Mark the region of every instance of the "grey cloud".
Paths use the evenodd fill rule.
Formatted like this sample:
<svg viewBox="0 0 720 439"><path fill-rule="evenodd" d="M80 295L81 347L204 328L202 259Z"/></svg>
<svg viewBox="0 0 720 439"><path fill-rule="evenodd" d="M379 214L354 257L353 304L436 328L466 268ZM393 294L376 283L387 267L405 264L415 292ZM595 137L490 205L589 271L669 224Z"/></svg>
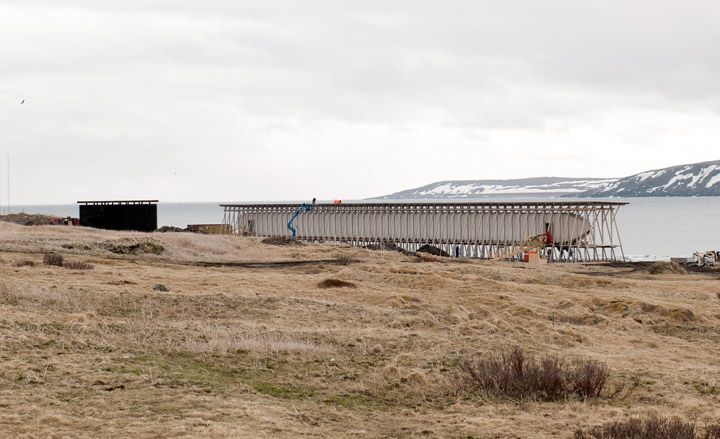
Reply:
<svg viewBox="0 0 720 439"><path fill-rule="evenodd" d="M440 179L450 178L441 167L461 163L451 172L478 179L472 160L502 161L496 145L508 143L519 157L533 152L532 135L545 139L544 155L578 161L576 150L550 144L583 124L586 134L578 135L579 148L597 149L595 126L612 112L714 112L719 110L720 44L720 7L709 1L503 1L284 1L261 2L164 0L54 1L31 0L22 2L0 2L0 141L22 159L43 161L26 171L33 175L52 174L56 162L66 160L68 169L80 169L82 160L109 160L151 180L197 166L227 168L231 159L241 168L233 182L244 182L279 168L284 173L266 194L288 196L283 182L300 180L292 164L276 165L284 160L322 165L329 161L350 160L358 164L357 179L367 178L367 168L391 171L388 159L405 160L413 170L437 161L431 172ZM619 139L647 139L654 128L622 127ZM373 178L379 189L366 192L346 186L359 196L392 191L378 186L396 183L388 176ZM221 182L210 169L205 173L184 171L191 187L203 179ZM344 176L333 170L312 177L322 184ZM19 97L29 98L21 113L14 104ZM313 183L299 182L297 194L311 187ZM137 156L149 164L135 165ZM675 160L673 152L663 160Z"/></svg>

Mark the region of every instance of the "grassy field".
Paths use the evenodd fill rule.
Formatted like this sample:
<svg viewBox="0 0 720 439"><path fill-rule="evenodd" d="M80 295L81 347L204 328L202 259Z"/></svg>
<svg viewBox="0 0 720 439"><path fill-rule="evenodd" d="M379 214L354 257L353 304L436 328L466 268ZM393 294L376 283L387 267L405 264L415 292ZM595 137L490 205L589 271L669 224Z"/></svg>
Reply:
<svg viewBox="0 0 720 439"><path fill-rule="evenodd" d="M28 227L0 222L0 435L11 437L343 437L572 438L575 430L640 415L672 416L702 425L720 420L720 275L675 273L662 266L535 265L461 261L328 245L286 246L264 245L258 239L177 233L155 234L109 232L70 227ZM459 365L466 359L486 358L518 347L538 356L555 355L568 361L593 360L608 365L607 396L546 402L491 396L468 388ZM46 253L61 255L67 267L43 264ZM288 262L244 267L240 262ZM624 383L626 390L611 397Z"/></svg>

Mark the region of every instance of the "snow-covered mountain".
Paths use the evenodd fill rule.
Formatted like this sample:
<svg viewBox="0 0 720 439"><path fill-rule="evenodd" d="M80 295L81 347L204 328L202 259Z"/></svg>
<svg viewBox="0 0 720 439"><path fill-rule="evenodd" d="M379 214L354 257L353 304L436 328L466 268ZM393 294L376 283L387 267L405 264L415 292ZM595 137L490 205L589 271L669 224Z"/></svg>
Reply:
<svg viewBox="0 0 720 439"><path fill-rule="evenodd" d="M669 196L720 196L720 160L671 167L644 172L623 178L570 178L548 177L507 180L466 180L442 181L380 197L380 199L455 199L509 196L563 197L583 198L588 197L646 197Z"/></svg>
<svg viewBox="0 0 720 439"><path fill-rule="evenodd" d="M604 187L592 189L577 195L581 197L648 197L681 196L720 196L720 160L677 166L644 172L620 179Z"/></svg>
<svg viewBox="0 0 720 439"><path fill-rule="evenodd" d="M380 197L380 199L434 199L457 198L477 198L499 196L521 196L556 197L565 195L578 194L606 188L615 183L617 179L542 177L510 180L470 180L442 181Z"/></svg>

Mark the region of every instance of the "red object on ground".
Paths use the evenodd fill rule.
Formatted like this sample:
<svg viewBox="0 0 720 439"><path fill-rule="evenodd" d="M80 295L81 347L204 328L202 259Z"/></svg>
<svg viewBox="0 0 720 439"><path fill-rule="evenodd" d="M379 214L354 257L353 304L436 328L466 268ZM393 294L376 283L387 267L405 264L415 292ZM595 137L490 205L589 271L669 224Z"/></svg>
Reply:
<svg viewBox="0 0 720 439"><path fill-rule="evenodd" d="M546 246L552 246L554 241L553 236L549 230L545 232L545 242Z"/></svg>
<svg viewBox="0 0 720 439"><path fill-rule="evenodd" d="M333 200L333 203L334 205L338 205L342 203L342 201L338 199L334 199L336 200Z"/></svg>

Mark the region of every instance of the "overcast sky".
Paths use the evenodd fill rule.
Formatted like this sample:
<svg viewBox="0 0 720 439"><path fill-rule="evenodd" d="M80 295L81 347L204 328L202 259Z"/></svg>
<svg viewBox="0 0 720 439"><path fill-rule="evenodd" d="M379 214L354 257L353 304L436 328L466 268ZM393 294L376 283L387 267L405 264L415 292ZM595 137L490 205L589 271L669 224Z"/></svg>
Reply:
<svg viewBox="0 0 720 439"><path fill-rule="evenodd" d="M61 203L84 199L158 198L162 201L216 201L361 198L390 193L440 180L514 178L542 176L615 177L670 165L720 159L720 4L716 1L515 0L493 1L360 0L281 1L195 0L0 0L0 191L5 201L5 153L11 154L13 203Z"/></svg>

